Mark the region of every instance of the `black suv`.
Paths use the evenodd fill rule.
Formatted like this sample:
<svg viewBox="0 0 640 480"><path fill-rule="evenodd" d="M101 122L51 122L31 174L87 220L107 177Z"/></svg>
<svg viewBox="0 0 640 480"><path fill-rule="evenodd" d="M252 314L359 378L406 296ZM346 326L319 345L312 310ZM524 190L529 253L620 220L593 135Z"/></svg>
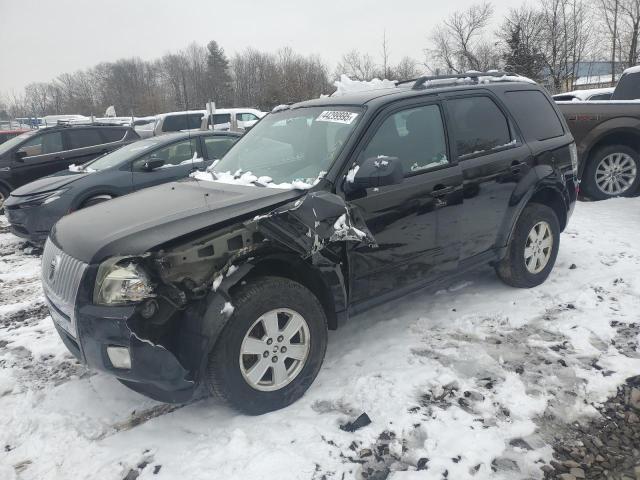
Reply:
<svg viewBox="0 0 640 480"><path fill-rule="evenodd" d="M518 77L488 75L453 78L423 78L391 88L313 100L281 108L262 119L212 168L189 179L148 189L68 215L55 225L45 246L42 265L43 288L58 332L70 351L91 367L107 371L128 386L162 401L182 402L192 398L200 384L245 412L256 414L284 407L302 396L320 370L327 343L327 329L335 329L351 315L479 266L490 264L508 285L527 288L541 284L551 272L558 252L561 231L566 227L577 197L576 147L563 119L545 90Z"/></svg>
<svg viewBox="0 0 640 480"><path fill-rule="evenodd" d="M42 177L65 169L72 164L79 165L141 137L130 127L92 124L93 125L63 125L29 131L0 144L0 212L5 199L13 189Z"/></svg>

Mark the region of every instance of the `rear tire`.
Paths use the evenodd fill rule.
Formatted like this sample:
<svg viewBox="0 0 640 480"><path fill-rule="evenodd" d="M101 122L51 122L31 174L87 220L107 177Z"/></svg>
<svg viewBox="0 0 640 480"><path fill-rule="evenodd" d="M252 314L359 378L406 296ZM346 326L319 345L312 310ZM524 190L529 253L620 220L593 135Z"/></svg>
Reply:
<svg viewBox="0 0 640 480"><path fill-rule="evenodd" d="M546 280L554 266L559 248L560 236L560 228L558 219L553 209L541 204L531 203L525 207L517 221L514 231L507 248L507 254L496 267L496 273L502 281L511 286L519 288L530 288L540 285Z"/></svg>
<svg viewBox="0 0 640 480"><path fill-rule="evenodd" d="M322 306L313 293L299 283L280 277L261 277L247 284L233 297L233 312L209 356L206 377L209 390L235 408L247 414L257 415L286 407L301 397L313 382L319 371L324 358L327 342L327 320Z"/></svg>
<svg viewBox="0 0 640 480"><path fill-rule="evenodd" d="M636 150L625 145L610 145L598 149L589 157L589 161L585 169L582 181L582 188L589 198L596 200L602 200L622 196L632 196L638 191L640 180L640 156ZM609 175L612 175L612 181L609 183Z"/></svg>

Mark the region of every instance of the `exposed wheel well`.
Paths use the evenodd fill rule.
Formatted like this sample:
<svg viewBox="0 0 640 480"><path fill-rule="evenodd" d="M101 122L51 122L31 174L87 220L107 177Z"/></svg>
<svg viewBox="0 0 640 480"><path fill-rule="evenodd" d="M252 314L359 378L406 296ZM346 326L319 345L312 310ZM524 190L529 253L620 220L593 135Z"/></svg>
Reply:
<svg viewBox="0 0 640 480"><path fill-rule="evenodd" d="M79 203L79 207L77 208L85 208L90 200L94 199L97 197L105 197L105 200L107 200L106 196L110 198L108 199L112 199L118 196L111 193L94 193L85 198Z"/></svg>
<svg viewBox="0 0 640 480"><path fill-rule="evenodd" d="M248 279L266 275L283 277L297 282L303 285L311 291L319 300L325 312L329 330L337 330L337 318L334 301L330 291L318 272L311 268L304 262L300 261L294 262L290 262L283 259L268 259L261 262L252 269L247 278ZM238 288L238 283L230 292L232 295L235 288Z"/></svg>
<svg viewBox="0 0 640 480"><path fill-rule="evenodd" d="M533 195L529 201L529 203L536 203L545 205L553 209L559 221L561 232L565 229L567 222L567 212L565 202L561 194L552 188L544 188L539 190Z"/></svg>

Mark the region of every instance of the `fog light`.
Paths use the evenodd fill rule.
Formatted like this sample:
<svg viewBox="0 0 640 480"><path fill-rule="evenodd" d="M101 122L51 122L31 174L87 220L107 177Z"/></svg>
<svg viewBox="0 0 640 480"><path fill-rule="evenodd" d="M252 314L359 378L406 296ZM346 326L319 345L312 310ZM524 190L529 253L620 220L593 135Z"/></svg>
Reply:
<svg viewBox="0 0 640 480"><path fill-rule="evenodd" d="M131 369L131 361L130 354L128 348L124 347L109 346L107 348L107 352L109 359L111 363L115 368L122 369Z"/></svg>

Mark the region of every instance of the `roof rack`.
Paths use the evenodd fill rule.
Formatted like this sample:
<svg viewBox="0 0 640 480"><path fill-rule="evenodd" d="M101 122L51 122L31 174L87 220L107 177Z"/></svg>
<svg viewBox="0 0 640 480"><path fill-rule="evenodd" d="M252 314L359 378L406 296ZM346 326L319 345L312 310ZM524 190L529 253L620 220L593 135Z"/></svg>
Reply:
<svg viewBox="0 0 640 480"><path fill-rule="evenodd" d="M512 77L519 77L518 75L506 72L498 71L490 71L486 72L469 72L461 74L454 74L431 76L425 76L396 82L396 85L399 85L409 83L413 83L412 90L418 90L428 88L427 83L435 81L442 85L447 84L446 80L451 80L451 83L456 83L457 80L469 79L478 84L481 77L492 77L499 78L507 76Z"/></svg>

